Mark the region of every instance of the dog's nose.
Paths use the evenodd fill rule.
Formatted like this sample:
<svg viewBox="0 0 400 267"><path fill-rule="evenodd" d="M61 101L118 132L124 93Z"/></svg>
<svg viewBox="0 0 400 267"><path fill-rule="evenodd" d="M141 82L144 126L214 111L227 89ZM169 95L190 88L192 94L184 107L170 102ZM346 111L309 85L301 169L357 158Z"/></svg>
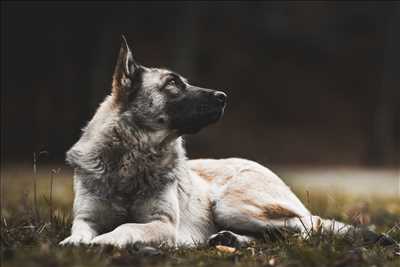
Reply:
<svg viewBox="0 0 400 267"><path fill-rule="evenodd" d="M214 94L219 103L224 104L225 104L227 96L224 92L220 91L215 91Z"/></svg>

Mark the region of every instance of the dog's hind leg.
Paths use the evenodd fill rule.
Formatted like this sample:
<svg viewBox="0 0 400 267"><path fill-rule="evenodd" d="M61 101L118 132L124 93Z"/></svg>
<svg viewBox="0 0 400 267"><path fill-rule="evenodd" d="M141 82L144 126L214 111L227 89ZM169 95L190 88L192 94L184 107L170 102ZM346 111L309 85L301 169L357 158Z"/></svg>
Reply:
<svg viewBox="0 0 400 267"><path fill-rule="evenodd" d="M400 249L400 246L398 242L389 236L385 234L381 234L373 231L364 226L362 227L357 227L334 220L328 219L323 219L317 216L311 216L311 218L302 218L307 220L303 221L299 222L301 223L296 222L297 226L300 227L300 231L302 232L304 237L308 237L313 231L325 233L329 233L333 234L337 236L345 236L351 240L361 242L365 245L372 244L376 244L382 246L398 246Z"/></svg>
<svg viewBox="0 0 400 267"><path fill-rule="evenodd" d="M351 240L359 240L366 244L376 244L386 246L399 245L394 239L384 234L380 234L365 228L358 228L335 220L323 219L318 216L311 215L300 217L286 217L270 219L266 216L262 217L257 211L256 207L251 207L236 209L221 206L215 210L216 216L216 221L219 226L232 231L222 231L210 237L209 244L214 245L219 242L224 245L237 246L241 246L246 244L258 237L267 234L271 239L275 239L281 236L282 231L296 232L301 234L303 238L307 239L314 233L329 233L338 236L345 236ZM235 233L245 233L250 236L243 236Z"/></svg>
<svg viewBox="0 0 400 267"><path fill-rule="evenodd" d="M341 236L347 235L351 238L353 233L360 236L367 242L385 245L397 244L396 242L385 235L381 235L367 229L362 229L333 220L325 219L312 215L290 189L276 176L261 165L246 163L238 169L234 175L224 183L215 183L212 193L212 210L215 223L219 229L228 230L238 234L245 234L251 236L258 236L270 233L279 233L280 230L285 230L299 232L304 238L308 238L314 232L323 232Z"/></svg>
<svg viewBox="0 0 400 267"><path fill-rule="evenodd" d="M300 228L298 223L296 222L297 218L306 218L312 215L303 205L300 201L282 181L269 171L260 165L252 164L247 164L238 170L233 177L224 184L216 184L212 192L212 210L214 219L219 229L229 230L237 234L244 234L252 236L261 236L266 232L285 227L295 229Z"/></svg>
<svg viewBox="0 0 400 267"><path fill-rule="evenodd" d="M242 203L237 203L229 202L225 203L222 201L215 205L213 210L214 214L214 218L216 223L220 229L226 229L226 231L222 231L210 237L209 244L213 245L218 242L224 245L243 243L244 244L249 242L255 239L255 237L260 237L267 233L274 234L284 229L287 229L294 232L300 232L304 237L313 230L313 223L310 222L313 217L301 217L295 216L295 213L291 214L288 209L287 214L283 213L278 217L268 218L266 212L256 206L249 205L245 205ZM270 206L276 209L279 207L283 210L283 205L274 204Z"/></svg>
<svg viewBox="0 0 400 267"><path fill-rule="evenodd" d="M378 233L371 230L366 227L357 227L340 222L333 220L327 219L323 219L317 216L312 216L314 223L319 231L332 233L336 235L343 236L347 236L353 239L357 239L361 240L365 244L377 244L383 246L390 246L395 245L400 248L400 244L395 240L389 236L385 234Z"/></svg>

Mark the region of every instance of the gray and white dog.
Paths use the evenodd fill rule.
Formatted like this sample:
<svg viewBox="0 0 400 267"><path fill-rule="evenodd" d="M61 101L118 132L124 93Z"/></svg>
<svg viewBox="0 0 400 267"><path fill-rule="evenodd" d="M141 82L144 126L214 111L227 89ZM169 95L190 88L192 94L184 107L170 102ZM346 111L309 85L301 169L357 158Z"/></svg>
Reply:
<svg viewBox="0 0 400 267"><path fill-rule="evenodd" d="M121 247L138 242L189 246L205 243L237 246L252 240L269 229L286 228L296 230L306 235L311 231L332 231L339 234L346 233L352 226L313 216L283 181L268 169L252 161L236 158L215 160L211 159L187 160L182 143L182 135L195 133L204 127L219 120L224 111L227 96L224 92L197 87L190 84L180 75L167 69L151 68L139 65L135 60L124 37L113 77L112 90L83 131L82 137L67 153L67 162L74 167L74 187L75 195L73 212L74 217L71 235L59 244L109 244Z"/></svg>

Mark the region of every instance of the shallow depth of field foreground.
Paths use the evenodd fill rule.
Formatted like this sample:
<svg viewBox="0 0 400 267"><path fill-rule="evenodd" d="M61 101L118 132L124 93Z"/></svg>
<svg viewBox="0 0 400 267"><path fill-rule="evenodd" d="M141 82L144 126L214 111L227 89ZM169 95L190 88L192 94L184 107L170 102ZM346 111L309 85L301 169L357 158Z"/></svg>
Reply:
<svg viewBox="0 0 400 267"><path fill-rule="evenodd" d="M111 247L60 247L56 244L69 234L71 223L72 191L72 171L64 166L42 166L38 164L35 175L31 166L12 166L2 169L2 198L1 238L3 266L233 266L400 266L400 252L393 247L385 248L365 243L358 239L352 242L348 239L311 232L309 240L304 240L295 235L283 232L283 239L275 240L266 234L265 239L241 249L232 249L224 247L209 247L201 246L196 249L152 247L137 244L125 249L118 249ZM385 232L396 240L400 240L400 204L398 192L398 175L395 170L378 170L342 169L314 169L277 167L277 171L300 197L314 214L355 224L367 224L381 232ZM34 182L36 178L37 205L34 204ZM380 184L373 184L379 176Z"/></svg>

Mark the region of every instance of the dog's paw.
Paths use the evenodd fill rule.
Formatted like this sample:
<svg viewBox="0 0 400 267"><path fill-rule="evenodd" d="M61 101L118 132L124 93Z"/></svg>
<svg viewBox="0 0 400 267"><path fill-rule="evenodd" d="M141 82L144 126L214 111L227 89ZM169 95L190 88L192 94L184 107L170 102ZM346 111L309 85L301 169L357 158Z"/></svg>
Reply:
<svg viewBox="0 0 400 267"><path fill-rule="evenodd" d="M229 231L221 231L209 237L208 242L209 246L224 245L224 246L235 247L239 247L241 246L241 242L240 241L235 234Z"/></svg>
<svg viewBox="0 0 400 267"><path fill-rule="evenodd" d="M114 230L114 231L104 234L98 236L91 240L90 244L93 245L112 245L117 247L122 248L130 244L133 244L133 241L129 234Z"/></svg>
<svg viewBox="0 0 400 267"><path fill-rule="evenodd" d="M59 242L59 245L63 246L67 246L71 245L72 246L76 246L82 244L89 244L91 240L91 239L89 236L85 235L74 234L76 235L72 235L64 239L63 241Z"/></svg>

